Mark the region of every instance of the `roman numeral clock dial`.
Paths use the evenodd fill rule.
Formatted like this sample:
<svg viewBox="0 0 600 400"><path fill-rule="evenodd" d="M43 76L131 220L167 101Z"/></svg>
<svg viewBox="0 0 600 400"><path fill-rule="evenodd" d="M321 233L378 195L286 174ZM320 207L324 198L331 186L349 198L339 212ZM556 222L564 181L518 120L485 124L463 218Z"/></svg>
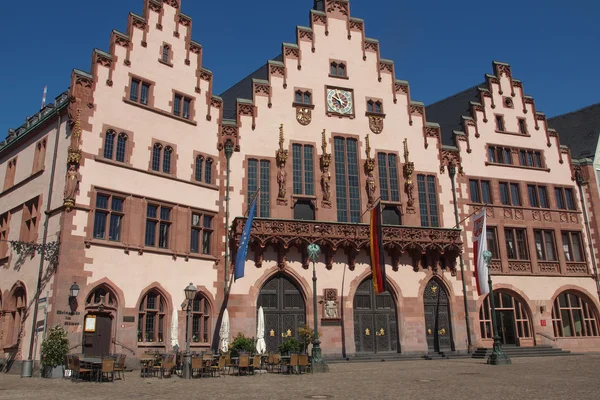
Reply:
<svg viewBox="0 0 600 400"><path fill-rule="evenodd" d="M353 115L353 93L350 91L334 88L327 88L327 106L328 112L333 113L344 115Z"/></svg>

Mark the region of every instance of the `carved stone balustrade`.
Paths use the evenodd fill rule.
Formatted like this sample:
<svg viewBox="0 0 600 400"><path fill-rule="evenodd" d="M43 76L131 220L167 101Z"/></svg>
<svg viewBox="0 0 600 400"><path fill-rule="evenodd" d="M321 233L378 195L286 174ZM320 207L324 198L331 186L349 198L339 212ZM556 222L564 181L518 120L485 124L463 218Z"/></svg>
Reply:
<svg viewBox="0 0 600 400"><path fill-rule="evenodd" d="M332 268L334 257L339 249L348 257L349 269L354 270L358 254L362 251L369 252L369 224L358 224L317 221L307 221L254 218L250 236L250 246L255 256L255 264L259 269L262 265L264 252L269 245L277 252L277 262L280 269L285 269L287 251L292 247L296 247L302 256L303 267L308 270L309 264L307 249L308 244L315 243L319 245L325 257L325 264L328 269ZM422 268L430 268L434 271L441 269L448 269L452 274L456 274L456 259L462 251L461 231L456 229L410 227L406 226L383 226L383 246L391 260L392 266L395 272L400 264L400 258L405 252L410 258L415 272ZM247 218L236 218L233 222L230 234L232 251L236 253Z"/></svg>

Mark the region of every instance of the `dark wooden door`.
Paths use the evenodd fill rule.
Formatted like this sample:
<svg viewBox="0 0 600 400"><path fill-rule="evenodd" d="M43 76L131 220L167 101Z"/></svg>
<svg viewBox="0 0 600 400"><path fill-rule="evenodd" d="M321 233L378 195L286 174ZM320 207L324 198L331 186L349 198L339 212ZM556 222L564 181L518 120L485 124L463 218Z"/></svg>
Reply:
<svg viewBox="0 0 600 400"><path fill-rule="evenodd" d="M354 298L354 328L356 353L387 353L398 352L398 342L396 309L394 300L389 291L375 296L371 279L367 279L358 287Z"/></svg>
<svg viewBox="0 0 600 400"><path fill-rule="evenodd" d="M444 351L452 351L452 340L450 318L449 301L447 293L444 287L435 278L429 281L424 293L424 312L426 328L426 337L429 350L437 352Z"/></svg>
<svg viewBox="0 0 600 400"><path fill-rule="evenodd" d="M513 310L506 311L497 311L497 320L499 323L499 334L501 337L502 343L506 345L516 345L516 339L515 318Z"/></svg>
<svg viewBox="0 0 600 400"><path fill-rule="evenodd" d="M112 332L112 318L107 314L88 314L96 316L96 321L95 332L84 332L83 348L85 356L95 356L102 357L110 354L110 348Z"/></svg>
<svg viewBox="0 0 600 400"><path fill-rule="evenodd" d="M277 274L264 285L259 295L257 308L262 306L265 318L265 341L268 352L277 352L277 347L287 339L293 337L299 340L298 329L305 325L306 318L305 313L305 304L303 296L297 286L283 274Z"/></svg>

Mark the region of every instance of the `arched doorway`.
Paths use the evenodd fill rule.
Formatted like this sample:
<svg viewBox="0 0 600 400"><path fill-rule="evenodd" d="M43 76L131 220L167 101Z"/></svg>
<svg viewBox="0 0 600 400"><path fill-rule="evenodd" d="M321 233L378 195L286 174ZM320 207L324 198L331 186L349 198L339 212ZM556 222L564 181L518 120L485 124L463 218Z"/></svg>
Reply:
<svg viewBox="0 0 600 400"><path fill-rule="evenodd" d="M395 303L394 299L388 291L375 296L375 294L371 277L362 282L357 289L353 299L355 344L357 353L390 353L399 351L397 329L397 319Z"/></svg>
<svg viewBox="0 0 600 400"><path fill-rule="evenodd" d="M554 301L552 311L552 319L555 337L596 337L600 335L600 327L598 315L596 308L593 303L581 292L571 290L560 293Z"/></svg>
<svg viewBox="0 0 600 400"><path fill-rule="evenodd" d="M449 298L445 286L434 277L428 283L423 294L425 323L426 327L426 338L429 351L439 352L446 351L452 351L453 344L450 319Z"/></svg>
<svg viewBox="0 0 600 400"><path fill-rule="evenodd" d="M287 338L293 337L299 340L298 329L304 325L306 320L306 313L305 301L299 288L287 276L282 273L278 273L268 280L261 290L258 299L257 308L263 306L265 321L265 339L268 352L276 352L279 345L283 343Z"/></svg>
<svg viewBox="0 0 600 400"><path fill-rule="evenodd" d="M96 356L100 357L109 355L112 341L114 334L114 327L112 322L116 320L117 308L117 297L111 289L104 285L94 288L87 298L85 306L86 312L84 320L83 341L83 353L87 356Z"/></svg>
<svg viewBox="0 0 600 400"><path fill-rule="evenodd" d="M505 290L494 290L494 297L496 312L496 319L498 326L498 331L501 341L504 345L519 345L522 339L532 339L533 334L529 314L526 305L510 292ZM481 307L479 312L481 335L482 339L493 339L490 299L488 294Z"/></svg>

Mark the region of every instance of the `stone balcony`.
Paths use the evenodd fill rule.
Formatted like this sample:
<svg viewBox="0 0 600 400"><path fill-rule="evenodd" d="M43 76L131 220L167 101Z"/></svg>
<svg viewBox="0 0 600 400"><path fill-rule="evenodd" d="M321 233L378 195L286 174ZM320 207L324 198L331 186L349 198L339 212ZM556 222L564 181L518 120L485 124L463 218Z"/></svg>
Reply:
<svg viewBox="0 0 600 400"><path fill-rule="evenodd" d="M306 247L312 243L318 244L325 257L326 268L331 269L335 258L340 256L338 249L345 255L350 269L354 271L357 255L362 251L369 252L369 225L320 221L289 220L254 218L250 237L250 248L254 253L256 266L261 268L265 250L269 245L277 252L278 266L283 270L286 266L286 254L291 247L296 247L302 256L302 265L306 270L310 266ZM463 244L460 230L455 229L397 226L383 226L383 244L387 254L391 259L392 269L397 270L400 264L400 257L406 253L410 258L413 269L417 271L423 268L448 269L452 274L456 274L456 259L462 252ZM234 218L230 234L232 253L236 253L247 218Z"/></svg>

